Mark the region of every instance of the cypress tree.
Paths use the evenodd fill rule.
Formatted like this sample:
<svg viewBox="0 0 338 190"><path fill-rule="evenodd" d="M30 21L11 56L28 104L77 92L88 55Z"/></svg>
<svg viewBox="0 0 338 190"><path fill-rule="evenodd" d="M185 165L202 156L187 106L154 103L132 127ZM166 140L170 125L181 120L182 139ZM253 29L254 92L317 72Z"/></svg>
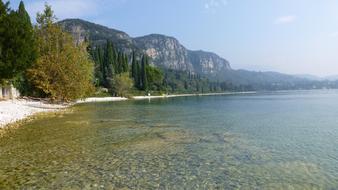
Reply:
<svg viewBox="0 0 338 190"><path fill-rule="evenodd" d="M103 71L102 67L100 55L100 47L96 47L92 49L91 50L91 55L93 56L91 56L94 61L95 65L94 64L95 68L94 67L95 71L95 77L96 81L95 81L97 86L99 86L103 84L103 78L102 69Z"/></svg>
<svg viewBox="0 0 338 190"><path fill-rule="evenodd" d="M10 11L8 8L8 3L4 4L1 0L0 7L0 79L5 79L9 80L15 78L21 74L35 62L36 58L36 46L35 39L33 33L33 28L28 14L25 9L23 2L21 1L18 11Z"/></svg>
<svg viewBox="0 0 338 190"><path fill-rule="evenodd" d="M141 68L141 72L142 90L147 90L148 88L147 73L146 69L148 65L148 59L146 55L145 54L142 58Z"/></svg>
<svg viewBox="0 0 338 190"><path fill-rule="evenodd" d="M120 73L120 54L118 51L116 59L116 65L115 63L116 68L115 66L116 70L115 69L117 75L118 74Z"/></svg>
<svg viewBox="0 0 338 190"><path fill-rule="evenodd" d="M98 61L100 66L100 70L102 74L103 73L104 67L104 56L105 52L103 48L102 47L98 47L97 49Z"/></svg>
<svg viewBox="0 0 338 190"><path fill-rule="evenodd" d="M113 54L114 68L117 68L118 54L118 52L113 43L111 43L112 48L113 50Z"/></svg>
<svg viewBox="0 0 338 190"><path fill-rule="evenodd" d="M124 61L123 54L120 52L118 52L117 65L117 73L119 74L123 72L123 67Z"/></svg>
<svg viewBox="0 0 338 190"><path fill-rule="evenodd" d="M133 50L132 61L131 75L134 81L135 87L138 87L138 70L137 63L138 65L136 58L135 52Z"/></svg>
<svg viewBox="0 0 338 190"><path fill-rule="evenodd" d="M17 12L19 16L20 16L23 21L31 26L33 25L31 25L31 21L30 17L25 8L23 1L20 1L19 7Z"/></svg>
<svg viewBox="0 0 338 190"><path fill-rule="evenodd" d="M112 43L109 41L107 41L104 57L103 66L103 76L105 81L104 82L106 88L111 88L111 80L112 80L115 73L114 63L114 59L113 55L114 55Z"/></svg>
<svg viewBox="0 0 338 190"><path fill-rule="evenodd" d="M139 61L136 61L136 78L137 84L136 82L137 86L136 87L141 90L142 86L141 68L140 63Z"/></svg>
<svg viewBox="0 0 338 190"><path fill-rule="evenodd" d="M124 61L123 68L123 72L128 72L129 70L128 57L125 53L124 55Z"/></svg>
<svg viewBox="0 0 338 190"><path fill-rule="evenodd" d="M3 3L2 0L0 0L0 80L4 78L5 78L5 60L3 59L4 43L5 40L4 35L6 29L5 27L5 23L8 16L8 3L6 4Z"/></svg>

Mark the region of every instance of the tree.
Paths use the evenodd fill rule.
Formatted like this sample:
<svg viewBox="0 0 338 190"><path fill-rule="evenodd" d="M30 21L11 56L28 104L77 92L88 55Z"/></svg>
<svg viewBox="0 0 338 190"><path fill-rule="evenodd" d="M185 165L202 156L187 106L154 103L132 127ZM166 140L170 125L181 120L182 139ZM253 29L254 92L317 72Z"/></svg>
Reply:
<svg viewBox="0 0 338 190"><path fill-rule="evenodd" d="M121 54L122 56L121 52L119 52L117 53L116 64L116 73L119 74L121 73L121 68L122 62L121 64L122 60Z"/></svg>
<svg viewBox="0 0 338 190"><path fill-rule="evenodd" d="M46 96L50 98L53 101L69 101L75 99L84 97L91 93L93 89L92 83L93 75L93 65L86 50L86 44L75 45L74 41L70 34L63 32L59 26L55 24L55 17L50 6L46 5L43 13L38 13L36 31L39 57L36 63L32 68L28 70L28 75L29 79L36 88L44 92Z"/></svg>
<svg viewBox="0 0 338 190"><path fill-rule="evenodd" d="M146 67L147 78L148 90L161 90L163 83L163 74L161 70L152 66L148 65Z"/></svg>
<svg viewBox="0 0 338 190"><path fill-rule="evenodd" d="M115 94L122 97L130 95L129 94L129 92L132 88L134 84L133 85L133 80L129 77L129 73L127 72L123 73L122 73L114 77L113 83L113 87Z"/></svg>
<svg viewBox="0 0 338 190"><path fill-rule="evenodd" d="M51 7L46 2L45 7L43 13L37 13L37 17L36 20L38 24L37 27L41 29L49 27L53 25L56 21L57 20Z"/></svg>
<svg viewBox="0 0 338 190"><path fill-rule="evenodd" d="M136 84L137 82L137 64L136 66L137 62L135 52L134 50L133 53L131 64L131 79L132 77L135 82Z"/></svg>
<svg viewBox="0 0 338 190"><path fill-rule="evenodd" d="M138 83L135 85L138 89L141 89L142 87L142 83L141 79L142 81L141 77L142 79L141 74L141 66L140 61L137 60L136 63L136 74L137 72L136 76L136 80L134 80Z"/></svg>
<svg viewBox="0 0 338 190"><path fill-rule="evenodd" d="M90 52L92 60L93 60L95 64L94 65L94 69L95 85L97 86L101 86L99 85L103 84L103 78L101 66L100 53L100 47L96 47L88 50Z"/></svg>
<svg viewBox="0 0 338 190"><path fill-rule="evenodd" d="M122 72L128 72L129 71L128 56L125 54L123 54L123 59Z"/></svg>
<svg viewBox="0 0 338 190"><path fill-rule="evenodd" d="M97 68L96 73L95 73L99 81L99 86L103 86L105 83L105 79L103 74L104 70L104 64L103 66L104 60L104 52L103 48L99 47L97 47L96 52L96 60L94 60Z"/></svg>
<svg viewBox="0 0 338 190"><path fill-rule="evenodd" d="M24 1L20 1L19 7L17 12L18 14L22 19L25 23L29 23L30 25L31 26L32 26L31 23L30 17L25 8L25 6L23 2Z"/></svg>
<svg viewBox="0 0 338 190"><path fill-rule="evenodd" d="M5 4L0 0L0 80L11 80L21 74L35 62L37 56L36 51L36 45L35 41L33 28L28 14L25 9L23 1L21 1L18 11L13 11L8 9L8 4L9 3Z"/></svg>
<svg viewBox="0 0 338 190"><path fill-rule="evenodd" d="M111 82L116 72L115 61L116 63L114 55L115 57L114 49L112 44L108 39L106 46L105 52L104 54L103 69L102 74L103 72L104 83L104 87L111 89L112 88L112 84Z"/></svg>
<svg viewBox="0 0 338 190"><path fill-rule="evenodd" d="M146 70L148 63L149 65L148 61L148 57L145 55L143 55L141 65L141 89L146 91L147 90L148 90L147 72L147 68Z"/></svg>
<svg viewBox="0 0 338 190"><path fill-rule="evenodd" d="M0 18L4 15L6 15L8 13L9 9L8 10L9 5L9 2L5 3L1 0L0 1Z"/></svg>

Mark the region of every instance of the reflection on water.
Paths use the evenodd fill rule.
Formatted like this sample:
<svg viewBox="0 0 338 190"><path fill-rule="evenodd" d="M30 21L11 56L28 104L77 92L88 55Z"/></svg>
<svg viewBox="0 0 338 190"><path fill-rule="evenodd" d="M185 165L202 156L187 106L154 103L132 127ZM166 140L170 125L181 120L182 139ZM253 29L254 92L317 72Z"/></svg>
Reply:
<svg viewBox="0 0 338 190"><path fill-rule="evenodd" d="M36 188L61 189L220 189L334 189L338 187L337 152L338 142L334 141L338 136L334 118L329 117L311 118L327 109L328 102L338 97L337 93L323 94L286 94L265 95L175 98L167 100L137 101L80 105L73 108L73 112L60 114L56 117L44 116L19 128L0 139L0 189ZM316 111L306 108L315 107ZM329 145L326 140L331 140Z"/></svg>

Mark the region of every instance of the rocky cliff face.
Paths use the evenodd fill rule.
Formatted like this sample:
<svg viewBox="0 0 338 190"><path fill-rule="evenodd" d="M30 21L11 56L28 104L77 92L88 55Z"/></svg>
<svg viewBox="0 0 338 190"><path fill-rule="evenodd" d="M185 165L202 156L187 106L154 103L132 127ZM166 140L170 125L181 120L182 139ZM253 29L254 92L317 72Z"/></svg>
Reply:
<svg viewBox="0 0 338 190"><path fill-rule="evenodd" d="M155 34L137 38L134 39L138 48L142 49L147 55L151 57L155 65L178 70L191 71L195 71L188 56L188 52L185 47L184 47L174 38Z"/></svg>
<svg viewBox="0 0 338 190"><path fill-rule="evenodd" d="M107 40L111 40L114 44L116 46L123 51L127 52L131 52L134 50L146 53L146 54L152 58L152 63L157 66L166 68L203 74L216 74L231 69L229 62L213 53L201 51L191 51L187 49L175 38L162 35L154 34L142 37L132 38L127 34L123 32L78 19L68 19L58 23L64 28L64 29L72 34L77 42L82 42L87 38L95 45L103 45Z"/></svg>
<svg viewBox="0 0 338 190"><path fill-rule="evenodd" d="M60 22L59 23L61 27L62 27L68 32L72 34L76 42L83 42L86 38L90 40L94 45L100 45L105 44L107 40L109 40L113 41L116 46L121 50L128 52L130 52L135 48L133 39L129 35L124 32L106 27L104 26L92 23L79 19L67 19Z"/></svg>
<svg viewBox="0 0 338 190"><path fill-rule="evenodd" d="M146 54L152 58L154 63L158 65L173 69L196 72L194 73L212 74L220 72L231 69L229 62L224 59L213 53L201 51L195 51L187 50L184 46L180 44L178 40L172 37L164 36L165 35L152 34L144 37L134 38L137 47L143 50Z"/></svg>
<svg viewBox="0 0 338 190"><path fill-rule="evenodd" d="M201 72L199 73L211 74L215 75L213 74L221 73L228 70L232 70L228 61L220 57L214 53L202 51L188 51L189 58L192 63L193 63L194 67L195 70Z"/></svg>

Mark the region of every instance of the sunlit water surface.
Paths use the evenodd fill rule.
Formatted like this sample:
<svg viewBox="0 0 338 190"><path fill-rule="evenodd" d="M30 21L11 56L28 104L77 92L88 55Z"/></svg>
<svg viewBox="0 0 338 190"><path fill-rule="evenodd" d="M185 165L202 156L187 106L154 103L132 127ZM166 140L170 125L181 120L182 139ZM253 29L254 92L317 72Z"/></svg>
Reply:
<svg viewBox="0 0 338 190"><path fill-rule="evenodd" d="M95 103L79 105L72 108L72 112L41 117L12 131L0 139L0 189L172 189L338 189L338 91L299 91L296 92L260 93L253 95L187 97L167 99L105 103Z"/></svg>

